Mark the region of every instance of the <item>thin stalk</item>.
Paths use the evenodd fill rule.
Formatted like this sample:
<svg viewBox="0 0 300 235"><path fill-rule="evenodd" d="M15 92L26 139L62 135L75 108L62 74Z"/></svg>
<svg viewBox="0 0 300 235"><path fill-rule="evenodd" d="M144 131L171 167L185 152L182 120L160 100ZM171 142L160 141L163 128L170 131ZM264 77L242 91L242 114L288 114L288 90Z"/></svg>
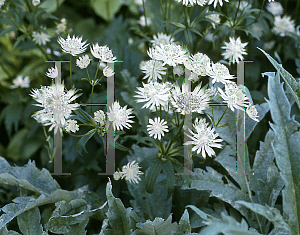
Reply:
<svg viewBox="0 0 300 235"><path fill-rule="evenodd" d="M263 0L263 3L262 3L258 17L256 17L254 21L244 27L246 28L250 26L258 20L261 14L262 10L265 0Z"/></svg>
<svg viewBox="0 0 300 235"><path fill-rule="evenodd" d="M234 25L235 25L237 20L237 16L240 6L240 0L239 0L237 9L236 9L234 21Z"/></svg>
<svg viewBox="0 0 300 235"><path fill-rule="evenodd" d="M145 26L148 27L147 22L146 12L145 5L145 0L141 1L143 2L143 12L145 19Z"/></svg>
<svg viewBox="0 0 300 235"><path fill-rule="evenodd" d="M93 103L93 96L94 88L94 84L92 84L91 98L91 103ZM93 113L92 108L94 106L91 106L91 113Z"/></svg>
<svg viewBox="0 0 300 235"><path fill-rule="evenodd" d="M70 53L70 76L71 84L71 88L73 88L72 75L72 56Z"/></svg>
<svg viewBox="0 0 300 235"><path fill-rule="evenodd" d="M216 129L218 125L222 119L228 108L228 106L226 106L226 108L221 117L218 121L216 125Z"/></svg>

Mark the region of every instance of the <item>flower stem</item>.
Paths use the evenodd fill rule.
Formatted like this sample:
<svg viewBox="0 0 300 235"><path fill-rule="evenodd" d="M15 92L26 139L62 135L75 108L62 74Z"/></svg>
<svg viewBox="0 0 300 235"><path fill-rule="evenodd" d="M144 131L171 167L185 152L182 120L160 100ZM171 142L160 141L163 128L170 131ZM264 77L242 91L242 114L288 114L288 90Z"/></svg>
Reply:
<svg viewBox="0 0 300 235"><path fill-rule="evenodd" d="M145 0L142 0L143 4L143 11L145 19L145 23L146 29L148 27L147 22L146 12L145 5Z"/></svg>
<svg viewBox="0 0 300 235"><path fill-rule="evenodd" d="M221 117L218 121L216 125L216 129L218 125L222 119L228 108L228 106L227 106Z"/></svg>
<svg viewBox="0 0 300 235"><path fill-rule="evenodd" d="M72 75L72 56L70 53L70 76L71 84L71 88L73 88Z"/></svg>

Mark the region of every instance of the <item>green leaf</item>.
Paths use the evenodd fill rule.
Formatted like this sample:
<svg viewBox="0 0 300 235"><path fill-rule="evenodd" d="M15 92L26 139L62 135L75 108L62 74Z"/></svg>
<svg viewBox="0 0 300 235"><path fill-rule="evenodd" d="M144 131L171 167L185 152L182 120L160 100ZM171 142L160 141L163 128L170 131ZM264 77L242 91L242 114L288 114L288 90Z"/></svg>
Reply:
<svg viewBox="0 0 300 235"><path fill-rule="evenodd" d="M41 224L40 225L41 216L38 207L35 207L31 209L26 211L18 216L17 219L18 224L19 228L23 235L33 235L31 234L38 235L42 235L43 233L43 228Z"/></svg>
<svg viewBox="0 0 300 235"><path fill-rule="evenodd" d="M300 133L298 129L300 125L295 119L290 117L291 106L283 90L283 83L280 83L279 72L274 77L274 73L265 73L269 76L268 83L268 89L269 103L272 119L275 124L269 123L275 134L272 146L277 164L280 171L280 174L286 184L282 191L283 201L283 209L284 217L288 215L288 223L291 228L292 234L300 234L300 180L299 182L300 168L299 156L300 154Z"/></svg>
<svg viewBox="0 0 300 235"><path fill-rule="evenodd" d="M51 13L55 12L60 5L65 1L63 0L48 0L44 1L38 6L44 9L49 13ZM57 7L57 3L58 1L58 5Z"/></svg>
<svg viewBox="0 0 300 235"><path fill-rule="evenodd" d="M44 168L41 170L37 169L34 162L29 160L27 164L23 167L16 166L12 167L9 164L4 158L0 157L0 183L9 185L16 186L39 193L43 194L48 195L57 189L61 189L57 182L53 179L48 170Z"/></svg>
<svg viewBox="0 0 300 235"><path fill-rule="evenodd" d="M120 1L118 0L91 0L91 5L96 14L102 18L107 21L109 21L113 19L115 15L119 10L122 5Z"/></svg>
<svg viewBox="0 0 300 235"><path fill-rule="evenodd" d="M149 193L153 193L153 191L156 181L157 178L162 169L162 163L160 159L158 158L154 158L151 165L148 169L146 173L145 186L146 191Z"/></svg>
<svg viewBox="0 0 300 235"><path fill-rule="evenodd" d="M180 235L184 234L191 233L191 227L189 219L189 214L187 209L186 208L179 222L179 225L177 229L176 233L173 234L175 235Z"/></svg>
<svg viewBox="0 0 300 235"><path fill-rule="evenodd" d="M280 74L282 77L287 86L289 87L292 93L299 108L300 110L300 86L299 82L297 82L295 78L279 64L268 54L264 51L262 49L258 48L260 50L265 54L268 59Z"/></svg>
<svg viewBox="0 0 300 235"><path fill-rule="evenodd" d="M17 130L21 119L24 107L23 106L21 103L14 103L6 106L1 112L0 119L0 124L4 118L4 124L9 136L11 135L12 131L12 129Z"/></svg>
<svg viewBox="0 0 300 235"><path fill-rule="evenodd" d="M175 184L175 174L173 166L171 162L169 161L164 161L166 162L162 162L162 166L163 172L165 175L167 179L168 190L167 199L172 196L174 190Z"/></svg>
<svg viewBox="0 0 300 235"><path fill-rule="evenodd" d="M83 149L87 154L88 152L85 147L86 144L91 137L97 132L97 128L96 128L94 129L93 129L86 133L85 136L81 137L79 141L77 142L76 146L78 150L82 147L83 147Z"/></svg>

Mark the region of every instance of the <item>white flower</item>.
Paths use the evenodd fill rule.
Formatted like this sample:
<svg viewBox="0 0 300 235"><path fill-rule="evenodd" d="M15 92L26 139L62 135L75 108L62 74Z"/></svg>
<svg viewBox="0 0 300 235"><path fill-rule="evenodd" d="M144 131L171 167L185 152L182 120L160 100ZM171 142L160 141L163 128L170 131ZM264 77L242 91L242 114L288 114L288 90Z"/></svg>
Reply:
<svg viewBox="0 0 300 235"><path fill-rule="evenodd" d="M237 8L239 4L239 11L245 10L243 9L246 8L248 5L249 8L253 5L247 1L249 0L245 0L243 1L238 2L240 1L238 1L236 2L235 7Z"/></svg>
<svg viewBox="0 0 300 235"><path fill-rule="evenodd" d="M148 55L153 59L163 61L163 67L166 63L167 64L171 66L175 66L178 64L183 64L183 63L187 58L187 51L183 49L182 49L180 45L170 44L165 45L161 44L157 46L153 49L154 50L148 52Z"/></svg>
<svg viewBox="0 0 300 235"><path fill-rule="evenodd" d="M48 69L48 73L46 73L46 77L47 76L51 78L55 78L58 77L58 70L56 66L54 67L56 68L50 68Z"/></svg>
<svg viewBox="0 0 300 235"><path fill-rule="evenodd" d="M221 7L223 4L222 0L209 0L208 5L212 5L210 4L214 3L214 7L215 9L218 3L219 3ZM229 0L224 0L227 2L229 2Z"/></svg>
<svg viewBox="0 0 300 235"><path fill-rule="evenodd" d="M14 85L13 85L9 87L13 89L14 88L20 87L23 88L29 88L30 86L30 81L28 76L27 75L24 79L22 75L18 75L20 76L16 76L18 77L14 79L13 82Z"/></svg>
<svg viewBox="0 0 300 235"><path fill-rule="evenodd" d="M283 14L283 9L282 5L278 2L269 2L266 7L266 8L271 14L275 15L279 15Z"/></svg>
<svg viewBox="0 0 300 235"><path fill-rule="evenodd" d="M98 43L93 45L93 48L90 48L91 52L94 57L98 59L102 62L111 62L111 63L116 61L116 57L114 57L112 52L109 48L109 47L105 45L106 46L99 46Z"/></svg>
<svg viewBox="0 0 300 235"><path fill-rule="evenodd" d="M208 75L208 73L210 69L210 65L211 61L209 57L205 54L199 53L195 53L197 54L193 55L190 57L191 61L191 68L190 70L200 76L204 76ZM187 67L188 69L190 68L188 67Z"/></svg>
<svg viewBox="0 0 300 235"><path fill-rule="evenodd" d="M50 37L49 35L42 32L35 32L35 31L32 33L33 41L34 42L39 45L46 45L47 42L50 42Z"/></svg>
<svg viewBox="0 0 300 235"><path fill-rule="evenodd" d="M163 80L161 75L165 75L166 73L166 69L161 61L151 60L148 61L142 61L140 64L140 68L142 71L142 72L146 74L143 78L144 79L148 78L148 82L153 81L157 81L157 79Z"/></svg>
<svg viewBox="0 0 300 235"><path fill-rule="evenodd" d="M181 76L183 74L184 70L182 66L181 65L177 65L173 68L173 72L176 76L177 75Z"/></svg>
<svg viewBox="0 0 300 235"><path fill-rule="evenodd" d="M225 84L225 94L218 86L219 93L220 95L223 99L225 103L227 103L229 108L233 111L234 111L234 108L239 109L243 111L244 110L244 106L249 104L250 103L246 100L248 99L244 92L234 83L232 82Z"/></svg>
<svg viewBox="0 0 300 235"><path fill-rule="evenodd" d="M275 1L273 0L269 0L269 2Z"/></svg>
<svg viewBox="0 0 300 235"><path fill-rule="evenodd" d="M170 36L163 33L158 33L156 37L156 35L153 36L153 40L151 40L151 42L153 45L153 46L162 44L167 45L165 44L170 44L171 42L171 45L174 41L174 39Z"/></svg>
<svg viewBox="0 0 300 235"><path fill-rule="evenodd" d="M104 76L108 78L113 76L115 74L112 68L111 68L107 66L103 69L103 72Z"/></svg>
<svg viewBox="0 0 300 235"><path fill-rule="evenodd" d="M123 126L124 127L128 129L132 126L128 123L133 123L133 121L128 118L132 118L134 116L130 116L132 113L132 109L127 109L127 104L124 108L120 106L118 101L115 101L109 109L109 112L107 112L108 119L111 123L112 121L114 132L117 128L117 130L123 130Z"/></svg>
<svg viewBox="0 0 300 235"><path fill-rule="evenodd" d="M5 0L0 0L0 8L3 4L4 6Z"/></svg>
<svg viewBox="0 0 300 235"><path fill-rule="evenodd" d="M129 183L133 183L138 184L138 179L139 181L141 180L139 176L141 174L143 174L143 172L142 172L138 169L142 167L138 166L138 163L135 162L135 159L133 162L129 162L128 164L123 166L122 169L122 179L125 178L125 180L129 181Z"/></svg>
<svg viewBox="0 0 300 235"><path fill-rule="evenodd" d="M189 128L188 131L193 135L191 136L187 134L186 134L188 137L192 139L192 141L188 141L183 145L188 145L193 144L194 146L191 151L197 151L197 154L202 153L203 158L206 158L206 153L207 153L209 157L215 154L214 150L211 147L222 148L222 145L217 142L222 142L222 139L218 139L216 138L220 135L218 133L214 133L214 128L210 127L209 128L209 124L205 122L205 119L200 119L199 121L197 117L193 126L197 133L193 133Z"/></svg>
<svg viewBox="0 0 300 235"><path fill-rule="evenodd" d="M56 28L57 28L58 33L61 32L65 32L66 30L66 20L67 19L63 18L61 19L61 23L57 24Z"/></svg>
<svg viewBox="0 0 300 235"><path fill-rule="evenodd" d="M124 175L122 174L124 173L118 171L114 172L113 177L116 181L117 180L122 179L120 178Z"/></svg>
<svg viewBox="0 0 300 235"><path fill-rule="evenodd" d="M83 55L85 56L80 57L76 60L76 64L79 68L83 69L87 67L90 63L91 59L90 60L88 55Z"/></svg>
<svg viewBox="0 0 300 235"><path fill-rule="evenodd" d="M220 83L226 84L227 83L229 79L233 79L234 78L230 73L228 69L225 65L218 63L214 64L212 64L211 71L210 69L209 75L212 79L213 77L212 84L214 84L216 82L222 82Z"/></svg>
<svg viewBox="0 0 300 235"><path fill-rule="evenodd" d="M270 50L274 47L275 43L275 41L271 41L269 42L265 42L263 47L265 51L266 50Z"/></svg>
<svg viewBox="0 0 300 235"><path fill-rule="evenodd" d="M39 5L40 4L40 0L32 0L32 4L35 6Z"/></svg>
<svg viewBox="0 0 300 235"><path fill-rule="evenodd" d="M149 120L150 125L147 125L147 130L149 134L150 137L154 135L155 140L156 139L158 138L160 140L162 135L163 136L164 136L164 132L168 132L169 131L168 128L167 123L164 119L160 120L160 117L155 117L154 120L150 119Z"/></svg>
<svg viewBox="0 0 300 235"><path fill-rule="evenodd" d="M173 106L178 109L176 111L184 115L186 114L190 114L192 112L197 112L201 114L205 109L209 107L208 101L209 102L213 95L210 89L205 90L198 85L194 90L193 92L189 91L188 91L187 87L183 82L182 87L182 92L178 86L174 87L176 88L172 91L172 98L171 102Z"/></svg>
<svg viewBox="0 0 300 235"><path fill-rule="evenodd" d="M213 21L213 23L211 22L214 29L220 22L221 21L220 16L220 15L215 12L210 12L212 13L206 16L205 17Z"/></svg>
<svg viewBox="0 0 300 235"><path fill-rule="evenodd" d="M66 124L66 130L67 132L71 132L72 131L74 133L79 130L79 125L77 125L77 121L75 120L68 120Z"/></svg>
<svg viewBox="0 0 300 235"><path fill-rule="evenodd" d="M138 22L141 26L145 27L146 25L146 23L145 16L141 16ZM150 17L147 17L147 26L151 25L152 22Z"/></svg>
<svg viewBox="0 0 300 235"><path fill-rule="evenodd" d="M70 103L80 96L80 94L74 95L78 90L72 89L67 92L64 91L64 85L60 84L53 84L50 86L43 86L39 89L33 89L30 95L38 102L37 106L44 108L36 112L33 116L38 122L46 125L50 125L49 132L55 127L55 134L59 128L62 133L62 127L64 127L66 123L66 119L70 118L72 111L76 109L81 105L75 104Z"/></svg>
<svg viewBox="0 0 300 235"><path fill-rule="evenodd" d="M178 2L182 2L182 4L187 6L190 5L192 6L197 3L198 5L203 6L206 2L206 0L175 0Z"/></svg>
<svg viewBox="0 0 300 235"><path fill-rule="evenodd" d="M133 96L138 98L140 98L135 101L139 102L148 102L141 108L148 108L153 111L154 111L161 106L160 105L166 110L167 108L168 102L170 95L170 91L171 87L168 86L168 83L161 83L163 84L156 82L152 83L146 84L143 83L144 88L138 87L136 88L140 91L136 91L137 95Z"/></svg>
<svg viewBox="0 0 300 235"><path fill-rule="evenodd" d="M286 36L286 33L291 32L295 32L295 24L293 20L292 21L290 16L283 16L282 18L279 16L275 16L274 25L273 29L272 27L272 32L277 35L284 36Z"/></svg>
<svg viewBox="0 0 300 235"><path fill-rule="evenodd" d="M248 43L242 43L240 37L239 37L235 40L234 38L230 37L230 42L225 42L225 46L224 46L221 48L226 50L222 54L224 58L225 59L229 59L229 61L233 63L237 62L237 64L239 60L243 60L243 55L247 55L247 54L244 48Z"/></svg>
<svg viewBox="0 0 300 235"><path fill-rule="evenodd" d="M79 36L75 38L74 34L72 38L68 34L67 39L63 39L61 36L58 40L58 44L59 43L63 52L71 54L72 56L76 56L84 52L89 44L84 44L88 41L81 42L82 40L82 35L79 39Z"/></svg>
<svg viewBox="0 0 300 235"><path fill-rule="evenodd" d="M256 118L260 117L256 114L258 114L256 107L253 105L249 105L246 110L246 112L250 118L258 122L260 121Z"/></svg>
<svg viewBox="0 0 300 235"><path fill-rule="evenodd" d="M101 110L97 110L99 111L94 112L94 120L102 126L105 124L105 113Z"/></svg>
<svg viewBox="0 0 300 235"><path fill-rule="evenodd" d="M257 22L257 23L252 24L252 25L251 27L253 32L256 33L259 38L263 35L264 31L264 30L261 25L261 24Z"/></svg>

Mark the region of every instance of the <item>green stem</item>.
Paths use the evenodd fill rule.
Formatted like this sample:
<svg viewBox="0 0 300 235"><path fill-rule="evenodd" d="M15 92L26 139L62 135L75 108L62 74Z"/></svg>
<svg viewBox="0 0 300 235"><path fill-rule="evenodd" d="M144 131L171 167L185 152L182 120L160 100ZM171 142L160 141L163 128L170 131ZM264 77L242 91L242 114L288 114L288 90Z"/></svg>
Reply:
<svg viewBox="0 0 300 235"><path fill-rule="evenodd" d="M72 56L70 53L70 74L71 86L71 90L73 88L72 75Z"/></svg>
<svg viewBox="0 0 300 235"><path fill-rule="evenodd" d="M8 78L12 78L12 77L8 71L9 70L5 70L7 69L3 66L3 63L0 63L0 65L2 69L6 74L8 77Z"/></svg>
<svg viewBox="0 0 300 235"><path fill-rule="evenodd" d="M244 27L246 28L250 26L258 20L261 14L262 10L265 0L263 0L263 2L261 6L260 11L258 15L255 19L254 21Z"/></svg>
<svg viewBox="0 0 300 235"><path fill-rule="evenodd" d="M87 67L86 68L86 69L89 81L91 81L90 78L89 73Z"/></svg>
<svg viewBox="0 0 300 235"><path fill-rule="evenodd" d="M177 22L179 22L182 9L183 5L182 3L180 6L180 8L178 13L178 17Z"/></svg>
<svg viewBox="0 0 300 235"><path fill-rule="evenodd" d="M226 108L221 117L218 121L216 125L216 129L218 125L222 119L228 108L228 106L226 106Z"/></svg>
<svg viewBox="0 0 300 235"><path fill-rule="evenodd" d="M94 84L92 84L91 98L91 103L93 103L93 96L94 88ZM91 106L91 113L93 113L92 108L94 106Z"/></svg>
<svg viewBox="0 0 300 235"><path fill-rule="evenodd" d="M237 9L236 9L234 21L234 25L235 25L237 20L237 16L240 6L240 0L239 0Z"/></svg>
<svg viewBox="0 0 300 235"><path fill-rule="evenodd" d="M143 12L145 19L145 23L146 29L148 27L147 22L146 12L145 5L145 0L142 0L143 4Z"/></svg>

